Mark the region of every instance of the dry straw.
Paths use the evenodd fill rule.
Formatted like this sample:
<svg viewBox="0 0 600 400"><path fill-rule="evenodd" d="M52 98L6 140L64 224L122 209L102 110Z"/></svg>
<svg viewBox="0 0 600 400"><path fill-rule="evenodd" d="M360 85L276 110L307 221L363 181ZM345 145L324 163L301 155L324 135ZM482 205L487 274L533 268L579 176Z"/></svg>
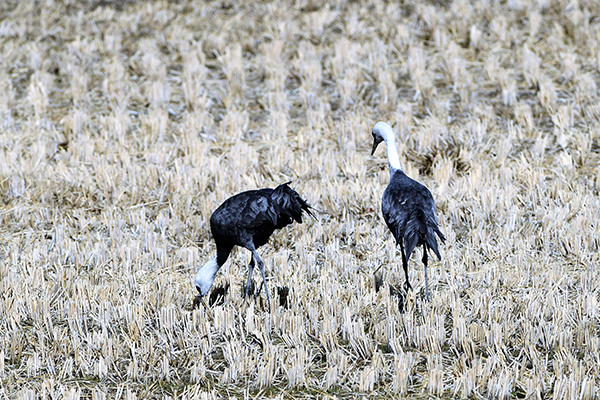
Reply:
<svg viewBox="0 0 600 400"><path fill-rule="evenodd" d="M39 2L4 1L0 9L0 398L81 399L353 398L358 392L373 397L551 398L590 399L599 396L599 268L600 112L597 88L600 81L600 5L586 1L378 2L371 4L311 0L291 2L168 1L142 2L47 0ZM208 224L210 213L226 198L241 191L288 182L323 213L319 219L279 231L264 250L269 287L289 287L288 308L276 307L267 314L264 298L244 303L241 297L248 259L245 252L236 252L219 274L215 286L230 286L223 303L212 306L212 321L203 307L192 309L194 272L214 251ZM380 214L380 199L389 177L384 156L369 157L370 129L377 119L394 123L404 170L432 190L447 243L430 269L431 303L423 302L423 270L413 261L410 279L415 289L401 315L393 290L403 282L401 259ZM380 266L384 285L376 292L373 274Z"/></svg>

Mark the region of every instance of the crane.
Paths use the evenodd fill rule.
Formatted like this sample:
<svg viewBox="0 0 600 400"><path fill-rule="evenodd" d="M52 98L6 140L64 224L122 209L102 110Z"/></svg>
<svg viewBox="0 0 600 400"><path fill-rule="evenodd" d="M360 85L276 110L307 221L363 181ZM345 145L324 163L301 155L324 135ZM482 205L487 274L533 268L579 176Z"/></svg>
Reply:
<svg viewBox="0 0 600 400"><path fill-rule="evenodd" d="M386 143L390 175L390 181L382 196L382 212L386 223L401 249L403 267L405 274L405 289L407 293L412 287L409 282L408 269L408 261L415 247L423 246L423 254L422 261L424 265L427 302L429 299L427 267L428 259L428 250L432 250L441 261L436 234L443 244L445 237L438 227L435 205L432 194L427 187L406 175L401 168L395 141L395 135L390 125L384 122L378 122L373 126L372 135L374 140L371 155L375 153L377 147L382 141Z"/></svg>
<svg viewBox="0 0 600 400"><path fill-rule="evenodd" d="M223 202L213 213L210 219L211 232L217 247L216 256L208 261L198 270L194 280L195 285L202 299L208 293L215 279L216 274L220 268L227 260L234 246L242 246L251 252L251 258L248 267L248 278L244 298L248 296L254 268L257 263L262 276L268 304L270 309L270 297L266 281L263 262L257 251L259 247L267 243L269 238L275 230L280 229L295 221L301 224L303 212L313 217L312 208L297 192L288 186L291 182L280 184L274 189L268 188L247 191L234 195Z"/></svg>

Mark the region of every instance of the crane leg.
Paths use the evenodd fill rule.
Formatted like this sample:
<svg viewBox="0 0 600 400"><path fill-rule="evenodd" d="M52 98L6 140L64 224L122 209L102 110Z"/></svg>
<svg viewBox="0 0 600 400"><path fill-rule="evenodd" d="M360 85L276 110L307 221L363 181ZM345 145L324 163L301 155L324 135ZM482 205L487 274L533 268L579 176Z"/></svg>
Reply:
<svg viewBox="0 0 600 400"><path fill-rule="evenodd" d="M422 260L424 264L425 281L426 287L426 298L429 303L430 300L429 295L428 284L428 280L427 265L428 259L427 248L425 244L423 247L423 256Z"/></svg>
<svg viewBox="0 0 600 400"><path fill-rule="evenodd" d="M409 282L408 267L408 261L405 252L404 246L402 242L402 240L400 243L402 259L403 267L405 274L405 291L408 292L408 290L412 290L412 287Z"/></svg>
<svg viewBox="0 0 600 400"><path fill-rule="evenodd" d="M255 264L254 255L251 255L251 259L249 264L248 267L248 277L247 284L244 295L245 300L248 296L250 287L252 279L253 271Z"/></svg>
<svg viewBox="0 0 600 400"><path fill-rule="evenodd" d="M255 248L253 247L251 251L252 251L253 256L257 263L263 279L264 287L266 293L268 306L270 313L271 309L270 307L271 303L270 296L266 280L264 269L264 265Z"/></svg>

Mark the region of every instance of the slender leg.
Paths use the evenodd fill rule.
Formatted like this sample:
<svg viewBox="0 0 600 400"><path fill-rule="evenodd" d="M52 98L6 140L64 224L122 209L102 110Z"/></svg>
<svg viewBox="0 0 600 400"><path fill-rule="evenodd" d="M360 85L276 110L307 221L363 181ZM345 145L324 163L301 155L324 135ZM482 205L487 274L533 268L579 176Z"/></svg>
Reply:
<svg viewBox="0 0 600 400"><path fill-rule="evenodd" d="M424 264L425 279L426 287L426 298L429 303L430 300L429 296L428 283L427 263L428 262L427 247L424 243L423 248L423 256L422 260Z"/></svg>
<svg viewBox="0 0 600 400"><path fill-rule="evenodd" d="M401 252L402 258L403 267L405 274L406 281L405 282L405 289L408 293L408 290L412 290L412 287L409 282L408 267L408 261L406 257L404 246L402 241L400 241Z"/></svg>
<svg viewBox="0 0 600 400"><path fill-rule="evenodd" d="M248 279L246 289L244 294L244 298L245 300L248 296L254 268L255 264L254 256L252 255L251 254L251 259L249 264L248 267Z"/></svg>
<svg viewBox="0 0 600 400"><path fill-rule="evenodd" d="M252 251L253 256L257 263L263 279L264 287L266 293L269 311L270 312L271 312L270 303L270 296L266 280L264 269L264 265L255 248L253 247L251 251Z"/></svg>

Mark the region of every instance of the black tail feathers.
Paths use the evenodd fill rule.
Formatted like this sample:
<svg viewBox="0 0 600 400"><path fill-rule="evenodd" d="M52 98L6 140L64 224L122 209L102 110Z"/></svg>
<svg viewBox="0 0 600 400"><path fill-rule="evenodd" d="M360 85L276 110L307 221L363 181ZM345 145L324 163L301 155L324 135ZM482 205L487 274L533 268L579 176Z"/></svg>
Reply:
<svg viewBox="0 0 600 400"><path fill-rule="evenodd" d="M405 228L404 239L406 250L406 257L409 258L415 247L421 244L427 248L431 249L435 253L439 260L441 260L441 256L439 252L436 234L444 244L446 238L440 230L435 219L425 213L421 210L419 210L420 214L417 218L411 219L411 223L406 224Z"/></svg>
<svg viewBox="0 0 600 400"><path fill-rule="evenodd" d="M301 223L302 221L302 213L305 212L309 215L314 218L314 214L312 212L312 207L294 190L288 186L292 182L290 181L277 186L274 190L272 194L273 201L280 207L280 213L288 217L293 218L296 222Z"/></svg>

